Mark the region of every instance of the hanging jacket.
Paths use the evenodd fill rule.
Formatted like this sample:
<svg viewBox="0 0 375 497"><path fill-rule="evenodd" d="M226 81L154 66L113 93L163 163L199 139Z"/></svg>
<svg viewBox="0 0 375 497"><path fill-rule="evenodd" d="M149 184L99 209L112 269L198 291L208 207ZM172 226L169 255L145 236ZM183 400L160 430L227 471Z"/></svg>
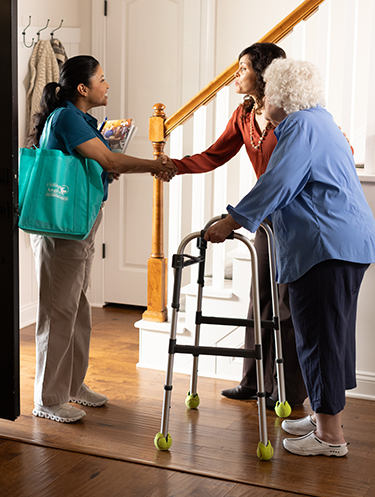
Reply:
<svg viewBox="0 0 375 497"><path fill-rule="evenodd" d="M31 133L33 125L33 121L32 119L35 113L39 112L40 108L40 102L43 90L46 84L54 81L59 82L59 69L56 57L51 44L50 40L39 40L34 46L30 61L30 82L26 100L27 110L27 115L26 119L27 127L27 136Z"/></svg>
<svg viewBox="0 0 375 497"><path fill-rule="evenodd" d="M61 67L65 62L68 58L64 47L60 40L56 38L52 38L50 41L52 47L56 57L58 64L60 70Z"/></svg>

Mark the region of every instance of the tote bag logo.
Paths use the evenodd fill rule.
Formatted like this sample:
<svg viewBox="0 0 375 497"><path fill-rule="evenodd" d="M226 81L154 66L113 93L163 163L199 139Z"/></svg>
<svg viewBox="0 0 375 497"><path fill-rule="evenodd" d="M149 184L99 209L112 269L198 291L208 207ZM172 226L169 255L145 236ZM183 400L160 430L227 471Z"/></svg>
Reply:
<svg viewBox="0 0 375 497"><path fill-rule="evenodd" d="M55 197L60 199L64 201L68 201L69 186L65 185L60 185L56 183L50 182L48 184L47 182L47 187L46 196L49 197Z"/></svg>

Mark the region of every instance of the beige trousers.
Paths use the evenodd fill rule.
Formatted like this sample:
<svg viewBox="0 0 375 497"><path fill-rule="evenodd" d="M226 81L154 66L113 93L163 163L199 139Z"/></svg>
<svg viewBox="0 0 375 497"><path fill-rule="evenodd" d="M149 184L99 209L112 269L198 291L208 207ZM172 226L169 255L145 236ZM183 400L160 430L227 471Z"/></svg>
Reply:
<svg viewBox="0 0 375 497"><path fill-rule="evenodd" d="M32 235L31 240L35 261L39 293L38 309L36 329L36 367L34 391L34 403L41 405L54 405L68 402L71 396L76 396L84 380L88 367L91 330L91 308L86 296L94 254L94 243L95 235L102 218L102 209L99 214L89 235L85 240L68 240Z"/></svg>

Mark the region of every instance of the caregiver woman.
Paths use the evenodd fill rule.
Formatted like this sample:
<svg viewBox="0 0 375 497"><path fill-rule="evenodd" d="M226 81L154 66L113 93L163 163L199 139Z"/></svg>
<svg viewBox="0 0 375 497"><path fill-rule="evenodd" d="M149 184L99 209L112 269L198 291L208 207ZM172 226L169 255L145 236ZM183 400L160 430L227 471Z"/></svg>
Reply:
<svg viewBox="0 0 375 497"><path fill-rule="evenodd" d="M228 206L228 216L207 230L205 238L213 242L223 241L232 230L243 226L253 233L265 217L272 215L275 238L278 281L289 285L291 311L296 337L297 351L313 414L298 420L283 420L282 427L285 431L299 437L283 439L284 448L295 455L310 455L343 456L348 452L342 428L341 413L345 405L345 390L356 388L355 361L355 329L358 293L365 272L369 264L375 261L375 219L367 203L358 178L349 144L330 114L322 107L324 100L322 83L315 67L307 62L277 59L265 71L266 88L265 117L276 126L275 133L278 141L265 172L251 191L236 207Z"/></svg>
<svg viewBox="0 0 375 497"><path fill-rule="evenodd" d="M95 407L105 404L109 400L106 396L93 391L85 385L84 380L88 366L91 329L91 310L86 296L94 253L94 238L102 217L101 210L88 237L83 241L61 239L32 235L31 240L34 254L39 291L38 313L36 331L36 366L33 415L61 422L74 422L85 416L85 411L72 406L69 402ZM103 168L104 202L108 194L108 173L114 173L116 178L120 173L141 173L162 174L166 180L174 176L174 167L162 164L161 160L147 160L111 152L97 128L97 120L87 113L90 109L107 104L109 87L98 61L90 56L77 56L67 60L61 69L59 83L49 83L44 89L41 102L41 112L35 116L34 134L30 138L30 145L38 145L47 117L56 109L61 108L53 117L47 148L60 150L70 154L78 154L96 160Z"/></svg>

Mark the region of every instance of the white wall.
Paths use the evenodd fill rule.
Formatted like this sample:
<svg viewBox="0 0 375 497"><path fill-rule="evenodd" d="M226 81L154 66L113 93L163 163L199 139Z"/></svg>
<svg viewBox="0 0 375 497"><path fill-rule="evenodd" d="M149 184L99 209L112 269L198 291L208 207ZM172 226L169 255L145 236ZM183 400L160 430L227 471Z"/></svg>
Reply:
<svg viewBox="0 0 375 497"><path fill-rule="evenodd" d="M91 53L91 0L66 0L62 1L50 0L18 0L18 24L23 28L28 24L30 14L32 17L31 22L32 26L45 27L47 19L50 19L49 25L46 31L48 34L59 25L62 18L64 20L63 27L76 27L80 28L82 33L81 44L81 53Z"/></svg>
<svg viewBox="0 0 375 497"><path fill-rule="evenodd" d="M257 41L275 26L279 22L303 2L300 0L263 0L260 2L257 0L217 0L217 21L216 44L216 75L224 70L228 65L234 61L242 50Z"/></svg>

